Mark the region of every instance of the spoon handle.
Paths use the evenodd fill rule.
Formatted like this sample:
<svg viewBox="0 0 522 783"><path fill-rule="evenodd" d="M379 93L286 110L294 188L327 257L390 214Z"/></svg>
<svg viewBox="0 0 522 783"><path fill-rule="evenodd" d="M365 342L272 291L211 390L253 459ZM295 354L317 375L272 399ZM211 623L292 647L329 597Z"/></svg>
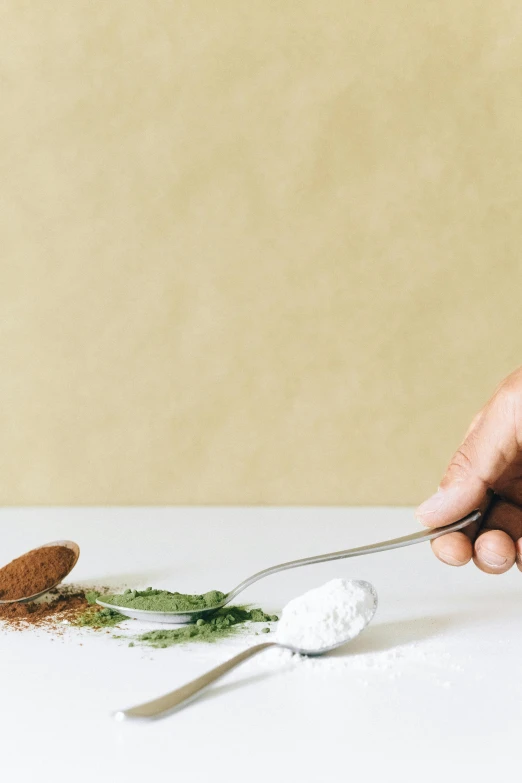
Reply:
<svg viewBox="0 0 522 783"><path fill-rule="evenodd" d="M451 532L458 531L471 524L478 521L485 512L484 509L474 511L465 517L445 527L423 530L404 536L372 544L341 551L286 562L260 571L243 581L233 590L227 594L226 603L228 603L250 585L265 577L281 571L302 566L363 555L399 548L431 540Z"/></svg>
<svg viewBox="0 0 522 783"><path fill-rule="evenodd" d="M231 670L253 656L273 646L278 646L276 642L265 642L249 648L190 682L173 691L158 698L134 707L116 712L114 716L117 720L123 720L127 718L155 718L174 711L182 707L195 698L200 693Z"/></svg>

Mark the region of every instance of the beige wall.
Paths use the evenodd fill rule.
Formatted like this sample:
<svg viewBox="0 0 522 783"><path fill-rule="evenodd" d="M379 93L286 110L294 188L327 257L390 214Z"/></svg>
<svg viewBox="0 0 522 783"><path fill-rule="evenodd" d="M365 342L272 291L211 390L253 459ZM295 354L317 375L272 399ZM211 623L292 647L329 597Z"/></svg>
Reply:
<svg viewBox="0 0 522 783"><path fill-rule="evenodd" d="M522 6L505 0L441 0L437 3L351 0L198 2L3 0L0 10L0 497L1 503L416 503L437 484L439 474L472 415L500 377L522 361L521 318L522 174Z"/></svg>

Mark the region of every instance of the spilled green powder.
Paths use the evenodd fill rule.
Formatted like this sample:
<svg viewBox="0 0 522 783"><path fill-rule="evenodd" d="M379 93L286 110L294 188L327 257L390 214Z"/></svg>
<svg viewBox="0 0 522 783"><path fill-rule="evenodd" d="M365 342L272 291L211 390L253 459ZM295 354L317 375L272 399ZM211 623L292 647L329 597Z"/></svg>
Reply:
<svg viewBox="0 0 522 783"><path fill-rule="evenodd" d="M81 627L91 627L95 628L108 627L113 627L128 619L127 617L115 610L98 607L95 602L99 597L103 597L100 592L90 591L84 595L90 607L86 611L74 620L73 625Z"/></svg>
<svg viewBox="0 0 522 783"><path fill-rule="evenodd" d="M75 620L72 624L81 627L92 627L96 628L105 627L113 627L124 621L128 620L128 618L120 613L110 609L103 608L99 611L89 609L77 618Z"/></svg>
<svg viewBox="0 0 522 783"><path fill-rule="evenodd" d="M173 612L194 611L208 609L219 604L225 597L225 593L215 590L199 595L184 594L177 592L171 592L164 590L155 590L148 587L145 591L129 590L119 595L103 595L103 602L117 606L139 610Z"/></svg>
<svg viewBox="0 0 522 783"><path fill-rule="evenodd" d="M203 642L212 643L239 633L247 622L269 622L278 620L277 615L268 615L258 608L250 610L246 607L236 606L228 606L220 609L208 620L201 618L194 624L172 629L162 629L149 631L136 637L136 640L154 648L166 648L174 645L195 642Z"/></svg>

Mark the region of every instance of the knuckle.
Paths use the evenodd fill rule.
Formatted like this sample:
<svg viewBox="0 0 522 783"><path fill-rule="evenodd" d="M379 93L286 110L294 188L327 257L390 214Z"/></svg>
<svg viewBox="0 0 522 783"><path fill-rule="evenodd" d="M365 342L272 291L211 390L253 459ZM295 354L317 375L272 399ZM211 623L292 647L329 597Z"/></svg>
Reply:
<svg viewBox="0 0 522 783"><path fill-rule="evenodd" d="M517 408L522 398L522 392L520 388L516 388L509 384L500 391L496 398L497 406L502 412L509 413Z"/></svg>
<svg viewBox="0 0 522 783"><path fill-rule="evenodd" d="M512 445L519 447L520 441L520 434L522 430L522 386L510 383L506 383L495 396L491 403L491 414L498 427L511 434Z"/></svg>
<svg viewBox="0 0 522 783"><path fill-rule="evenodd" d="M467 477L473 470L473 465L472 458L468 452L468 447L463 445L454 454L447 470L447 474L450 474L453 480Z"/></svg>
<svg viewBox="0 0 522 783"><path fill-rule="evenodd" d="M514 413L520 411L522 404L522 373L519 377L510 376L500 384L488 406L493 414L503 416L512 417Z"/></svg>
<svg viewBox="0 0 522 783"><path fill-rule="evenodd" d="M465 439L469 438L473 432L478 426L481 422L484 416L484 409L481 409L473 418L466 432Z"/></svg>

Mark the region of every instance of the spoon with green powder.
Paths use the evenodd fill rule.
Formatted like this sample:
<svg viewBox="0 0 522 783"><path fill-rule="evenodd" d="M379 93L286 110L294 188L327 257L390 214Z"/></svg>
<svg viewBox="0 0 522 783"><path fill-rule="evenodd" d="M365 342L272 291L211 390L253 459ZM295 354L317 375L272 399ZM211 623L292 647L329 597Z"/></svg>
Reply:
<svg viewBox="0 0 522 783"><path fill-rule="evenodd" d="M422 530L409 535L373 544L327 554L319 555L283 563L258 572L243 581L230 592L224 593L215 590L201 595L188 595L163 591L153 591L150 587L145 591L128 590L122 595L104 596L96 601L101 606L118 611L131 618L158 623L169 623L173 624L194 623L228 604L249 586L267 576L292 568L390 550L432 540L448 533L460 530L481 519L481 511L477 510L460 520L445 527Z"/></svg>

